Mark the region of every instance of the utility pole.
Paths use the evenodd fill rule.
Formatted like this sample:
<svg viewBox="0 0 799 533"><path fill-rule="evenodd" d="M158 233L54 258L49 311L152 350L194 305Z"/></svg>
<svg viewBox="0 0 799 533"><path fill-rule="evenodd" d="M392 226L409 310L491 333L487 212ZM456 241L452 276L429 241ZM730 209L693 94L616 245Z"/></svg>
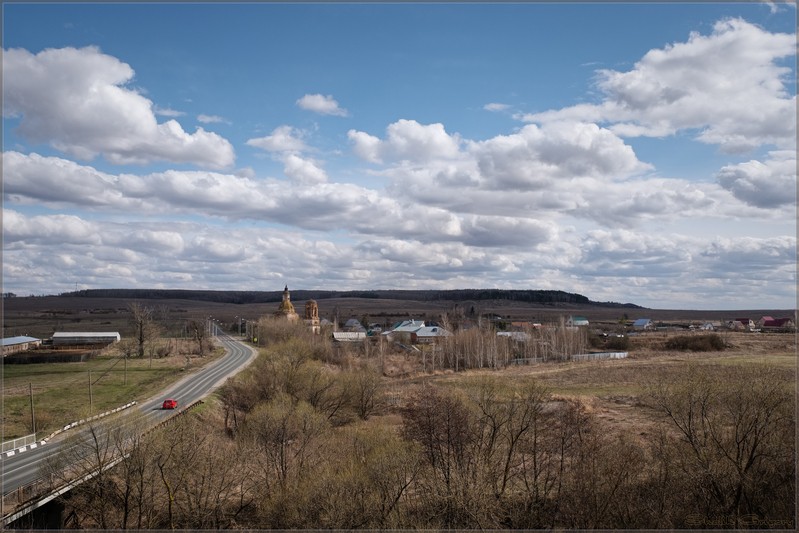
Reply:
<svg viewBox="0 0 799 533"><path fill-rule="evenodd" d="M92 414L92 403L93 405L92 389L91 372L89 369L88 373L89 383L89 397L90 403L89 416L93 415Z"/></svg>
<svg viewBox="0 0 799 533"><path fill-rule="evenodd" d="M34 441L35 439L36 429L35 422L34 409L32 389L32 383L29 383L30 402L31 420L32 432L34 435Z"/></svg>

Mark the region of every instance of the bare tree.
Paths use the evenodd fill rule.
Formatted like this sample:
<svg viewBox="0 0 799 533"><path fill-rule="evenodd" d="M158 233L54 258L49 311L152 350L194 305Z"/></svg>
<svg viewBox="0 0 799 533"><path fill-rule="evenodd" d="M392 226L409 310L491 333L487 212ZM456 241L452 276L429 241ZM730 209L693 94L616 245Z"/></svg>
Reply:
<svg viewBox="0 0 799 533"><path fill-rule="evenodd" d="M662 379L650 387L648 396L652 406L664 415L664 420L676 435L670 442L682 474L691 478L687 485L694 499L695 511L707 518L727 515L736 529L746 525L748 516L780 521L784 525L794 525L793 505L795 494L795 443L793 438L795 429L794 399L792 395L793 382L778 369L758 366L709 368L690 366L669 379Z"/></svg>
<svg viewBox="0 0 799 533"><path fill-rule="evenodd" d="M271 479L276 479L282 488L300 477L315 454L318 439L328 426L327 419L305 402L298 402L282 392L266 405L261 405L252 412L247 421L247 428L253 442L258 446L262 476L261 481L267 485L271 484Z"/></svg>
<svg viewBox="0 0 799 533"><path fill-rule="evenodd" d="M145 354L145 349L148 344L158 336L158 328L154 317L155 313L153 308L145 306L138 302L132 302L127 306L131 315L130 319L133 326L138 356L143 358Z"/></svg>
<svg viewBox="0 0 799 533"><path fill-rule="evenodd" d="M193 340L197 342L198 353L202 358L205 354L206 346L206 340L208 336L208 331L206 322L203 320L192 320L188 322L187 327L189 334Z"/></svg>
<svg viewBox="0 0 799 533"><path fill-rule="evenodd" d="M483 486L478 483L478 464L475 451L476 433L472 413L465 399L453 393L442 393L431 387L425 387L410 403L403 413L403 435L408 439L420 444L426 467L420 477L420 486L416 488L425 496L427 520L442 527L489 527L478 510L486 510L486 498L490 498L490 491L483 490Z"/></svg>
<svg viewBox="0 0 799 533"><path fill-rule="evenodd" d="M110 470L121 458L119 451L119 433L110 431L108 426L90 424L85 431L70 439L69 443L61 448L59 453L49 457L46 462L45 471L56 486L63 486L75 480L83 480L73 491L73 499L69 502L83 517L102 529L118 528L116 517L115 493L117 488L111 476Z"/></svg>
<svg viewBox="0 0 799 533"><path fill-rule="evenodd" d="M364 367L349 372L345 385L350 392L354 408L358 417L365 420L377 410L379 409L382 397L383 384L380 375L369 367Z"/></svg>
<svg viewBox="0 0 799 533"><path fill-rule="evenodd" d="M420 456L414 444L403 440L391 430L378 427L361 427L357 429L330 434L327 440L325 459L307 484L306 489L315 505L305 526L341 529L404 527L407 523L402 513L402 503L409 491L420 469Z"/></svg>

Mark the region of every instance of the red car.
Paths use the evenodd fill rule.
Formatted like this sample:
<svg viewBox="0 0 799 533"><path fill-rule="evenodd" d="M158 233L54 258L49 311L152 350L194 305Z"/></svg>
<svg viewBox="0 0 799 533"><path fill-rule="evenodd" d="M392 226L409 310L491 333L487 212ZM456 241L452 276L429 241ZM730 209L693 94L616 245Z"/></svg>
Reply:
<svg viewBox="0 0 799 533"><path fill-rule="evenodd" d="M178 404L177 400L173 399L166 399L163 403L162 408L165 409L175 409L178 405Z"/></svg>

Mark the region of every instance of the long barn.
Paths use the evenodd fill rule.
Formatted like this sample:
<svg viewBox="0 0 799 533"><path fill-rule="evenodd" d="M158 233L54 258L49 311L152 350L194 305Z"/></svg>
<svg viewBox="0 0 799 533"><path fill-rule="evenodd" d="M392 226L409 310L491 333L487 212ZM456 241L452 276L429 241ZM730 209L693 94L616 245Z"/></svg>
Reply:
<svg viewBox="0 0 799 533"><path fill-rule="evenodd" d="M57 332L52 335L52 340L53 346L73 346L103 344L110 344L121 341L121 335L117 332Z"/></svg>
<svg viewBox="0 0 799 533"><path fill-rule="evenodd" d="M41 339L39 339L27 336L15 336L17 337L3 338L2 341L2 349L3 357L14 353L27 351L41 345Z"/></svg>

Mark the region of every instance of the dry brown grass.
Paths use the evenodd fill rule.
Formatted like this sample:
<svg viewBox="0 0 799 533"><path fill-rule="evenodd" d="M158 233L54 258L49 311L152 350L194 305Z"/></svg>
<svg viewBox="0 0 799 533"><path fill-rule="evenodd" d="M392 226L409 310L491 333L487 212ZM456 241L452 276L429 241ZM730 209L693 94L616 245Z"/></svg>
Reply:
<svg viewBox="0 0 799 533"><path fill-rule="evenodd" d="M388 356L385 375L389 393L397 404L401 404L423 385L435 385L456 388L464 387L470 378L482 375L496 376L511 383L534 379L547 386L556 401L578 399L612 430L632 430L634 435L645 435L652 431L656 420L654 413L643 405L642 396L647 385L660 377L674 373L688 364L712 367L716 366L765 364L782 368L795 382L797 365L796 338L793 334L728 333L723 336L729 347L722 352L680 352L664 350L663 346L668 337L679 333L653 333L633 338L628 359L575 362L553 362L509 367L501 370L472 370L464 372L442 371L423 374L419 357L404 353Z"/></svg>

